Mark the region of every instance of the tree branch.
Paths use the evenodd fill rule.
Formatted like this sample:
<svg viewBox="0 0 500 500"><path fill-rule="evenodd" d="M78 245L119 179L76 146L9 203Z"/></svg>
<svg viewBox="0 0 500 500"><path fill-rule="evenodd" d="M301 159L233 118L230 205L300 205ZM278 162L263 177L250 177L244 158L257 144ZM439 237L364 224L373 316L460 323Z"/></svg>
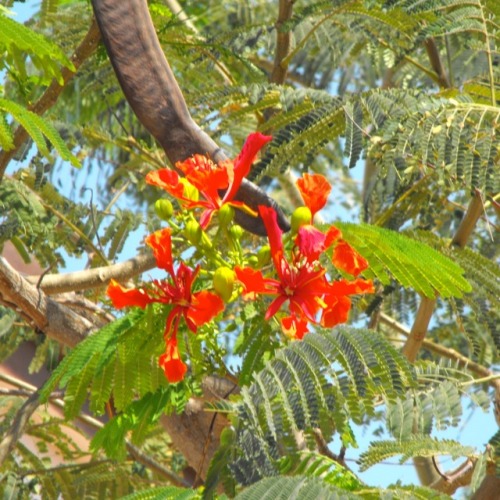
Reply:
<svg viewBox="0 0 500 500"><path fill-rule="evenodd" d="M101 287L106 285L111 279L115 279L119 281L125 281L155 267L156 263L154 256L148 253L132 258L121 263L80 271L62 274L53 274L44 276L40 283L40 287L46 295L50 295L72 291L77 291ZM40 276L35 275L25 278L32 283L38 283Z"/></svg>
<svg viewBox="0 0 500 500"><path fill-rule="evenodd" d="M93 324L67 307L60 304L46 296L44 292L29 282L10 266L4 258L0 257L0 303L12 309L18 313L32 326L62 344L73 347L86 338L95 328Z"/></svg>
<svg viewBox="0 0 500 500"><path fill-rule="evenodd" d="M12 385L20 387L29 397L17 413L13 424L6 433L0 444L0 466L14 448L17 442L25 431L28 424L29 420L40 404L38 400L39 391L36 387L23 381L8 377L7 382ZM184 479L178 476L138 448L128 440L125 441L127 450L132 458L167 480L174 485L187 487L191 486ZM85 414L80 414L75 418L96 429L100 429L105 425L101 422ZM57 397L50 396L50 403L64 411L65 404L63 400Z"/></svg>
<svg viewBox="0 0 500 500"><path fill-rule="evenodd" d="M59 97L85 60L89 58L95 51L100 41L100 34L95 20L94 19L86 35L83 40L76 49L70 60L74 64L75 72L68 68L63 68L61 72L63 80L62 86L54 79L37 102L27 108L38 115L41 115L44 113L56 103ZM13 141L15 146L10 151L0 151L0 182L1 182L7 166L10 161L17 153L28 137L28 134L25 129L19 126L15 131Z"/></svg>
<svg viewBox="0 0 500 500"><path fill-rule="evenodd" d="M427 330L436 302L436 300L425 297L422 297L410 335L407 339L407 341L403 347L403 353L410 361L414 362L423 343ZM480 193L476 191L469 203L467 211L452 240L451 244L460 248L464 248L475 226L483 211L483 206Z"/></svg>
<svg viewBox="0 0 500 500"><path fill-rule="evenodd" d="M291 34L289 30L284 29L285 24L289 21L292 15L294 0L280 0L277 22L275 23L276 33L276 43L274 64L270 79L271 83L284 83L288 69L284 62L289 53L290 48Z"/></svg>

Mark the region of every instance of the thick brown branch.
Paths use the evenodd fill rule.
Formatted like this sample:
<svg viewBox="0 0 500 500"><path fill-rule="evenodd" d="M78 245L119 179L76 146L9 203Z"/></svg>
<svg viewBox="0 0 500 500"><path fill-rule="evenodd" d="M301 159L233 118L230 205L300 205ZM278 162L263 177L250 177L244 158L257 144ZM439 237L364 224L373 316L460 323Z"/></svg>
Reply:
<svg viewBox="0 0 500 500"><path fill-rule="evenodd" d="M94 11L109 57L126 98L140 121L159 142L173 165L195 154L209 155L215 162L228 158L221 149L194 121L189 112L182 93L162 50L150 15L146 0L92 0ZM255 185L245 179L237 194L236 199L244 202L257 211L258 205L272 206L276 210L280 227L284 230L289 230L289 223L275 201ZM235 220L248 231L261 235L267 235L261 219L250 216L238 209Z"/></svg>
<svg viewBox="0 0 500 500"><path fill-rule="evenodd" d="M38 101L28 108L30 110L38 115L41 115L54 105L64 89L75 74L84 61L90 57L95 51L98 45L100 38L100 32L94 19L85 37L75 51L71 58L75 71L68 68L63 68L61 72L63 80L62 86L54 79ZM20 149L28 137L26 130L19 126L14 133L14 148L8 151L0 151L0 182L1 182L7 166L10 161Z"/></svg>
<svg viewBox="0 0 500 500"><path fill-rule="evenodd" d="M0 257L0 303L16 311L32 325L53 339L72 348L88 336L94 328L93 324L68 308L47 297L44 292L29 282L10 266L6 260Z"/></svg>

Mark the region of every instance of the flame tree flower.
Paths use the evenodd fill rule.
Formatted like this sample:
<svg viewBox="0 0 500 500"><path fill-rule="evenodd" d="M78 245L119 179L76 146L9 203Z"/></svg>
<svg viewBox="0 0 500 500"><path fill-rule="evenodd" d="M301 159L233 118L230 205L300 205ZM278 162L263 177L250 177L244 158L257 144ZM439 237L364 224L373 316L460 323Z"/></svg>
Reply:
<svg viewBox="0 0 500 500"><path fill-rule="evenodd" d="M301 339L308 331L307 323L318 323L328 328L346 321L351 305L348 295L363 293L373 293L373 286L370 280L357 279L351 282L344 280L332 283L328 281L325 269L318 260L319 254L327 248L331 239L337 235L336 227L325 235L319 231L314 232L307 228L300 227L298 235L298 243L292 248L290 261L285 256L282 233L278 225L276 212L271 207L259 206L259 211L267 230L271 254L277 278L265 278L260 270L236 267L235 272L244 289L243 297L255 299L260 294L275 296L265 313L265 320L269 320L279 311L284 303L288 301L290 315L281 319L281 326L284 333L293 338ZM308 231L307 236L300 239L302 231Z"/></svg>
<svg viewBox="0 0 500 500"><path fill-rule="evenodd" d="M169 381L173 383L182 380L187 370L186 366L180 358L177 346L177 334L180 322L183 317L188 329L196 334L197 328L209 322L224 309L224 303L218 295L205 290L193 292L192 288L199 271L199 265L194 270L181 263L175 268L172 255L171 232L169 228L157 231L146 238L146 243L152 248L158 268L166 270L171 279L163 280L154 280L149 286L129 289L123 287L112 279L107 290L107 294L116 308L135 306L143 308L152 303L160 303L172 306L167 316L164 337L166 344L166 352L160 356L159 363Z"/></svg>
<svg viewBox="0 0 500 500"><path fill-rule="evenodd" d="M185 178L181 178L176 171L167 168L154 171L147 174L146 183L160 187L179 200L188 209L200 207L204 209L200 219L200 224L203 229L207 228L214 213L227 204L237 207L254 216L258 215L242 202L233 200L243 180L248 174L255 158L264 145L273 138L257 132L249 135L239 155L233 160L227 160L216 164L209 158L203 155L196 154L184 161L176 163L176 168L184 174ZM189 192L193 187L203 196L204 200L199 200ZM225 191L224 196L220 195L220 191Z"/></svg>

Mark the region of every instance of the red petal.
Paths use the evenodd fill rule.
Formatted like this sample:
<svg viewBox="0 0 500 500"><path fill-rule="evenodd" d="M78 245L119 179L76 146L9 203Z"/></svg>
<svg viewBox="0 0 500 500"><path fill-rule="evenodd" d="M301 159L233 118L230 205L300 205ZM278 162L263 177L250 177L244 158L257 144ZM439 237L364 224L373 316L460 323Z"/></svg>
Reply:
<svg viewBox="0 0 500 500"><path fill-rule="evenodd" d="M293 316L286 317L281 320L281 326L284 333L288 337L293 339L297 339L301 340L305 334L309 332L308 327L308 322L303 318L292 315Z"/></svg>
<svg viewBox="0 0 500 500"><path fill-rule="evenodd" d="M214 204L214 209L220 205L220 197L218 193L219 190L228 188L229 182L227 167L222 163L218 165L204 155L197 154L183 162L176 163L176 167L182 171L189 182L204 194L205 198L209 200Z"/></svg>
<svg viewBox="0 0 500 500"><path fill-rule="evenodd" d="M194 327L201 326L210 321L222 311L224 310L224 302L219 296L211 292L204 290L193 294L191 298L191 304L185 313L187 324L191 323Z"/></svg>
<svg viewBox="0 0 500 500"><path fill-rule="evenodd" d="M328 230L326 234L326 239L325 244L326 248L328 248L336 241L340 238L341 238L342 234L340 230L336 227L332 225Z"/></svg>
<svg viewBox="0 0 500 500"><path fill-rule="evenodd" d="M333 252L332 259L333 264L339 269L345 271L354 276L356 276L369 267L368 262L354 249L346 242L344 240L340 240L335 247Z"/></svg>
<svg viewBox="0 0 500 500"><path fill-rule="evenodd" d="M240 153L233 163L232 168L228 168L229 181L230 187L224 197L225 202L230 201L233 199L243 180L249 173L256 156L265 144L272 140L272 136L266 136L259 132L248 135L246 140Z"/></svg>
<svg viewBox="0 0 500 500"><path fill-rule="evenodd" d="M320 254L326 249L325 242L326 244L326 235L312 225L305 225L299 228L295 242L301 254L306 257L310 262L318 259Z"/></svg>
<svg viewBox="0 0 500 500"><path fill-rule="evenodd" d="M243 285L245 290L243 294L244 298L255 299L257 294L264 294L275 293L279 284L276 280L267 279L263 277L261 271L250 268L240 268L238 265L234 270L238 279Z"/></svg>
<svg viewBox="0 0 500 500"><path fill-rule="evenodd" d="M150 172L146 175L145 179L148 184L157 186L165 190L170 193L174 197L182 199L183 197L184 186L179 182L179 175L174 171L170 169L165 168Z"/></svg>
<svg viewBox="0 0 500 500"><path fill-rule="evenodd" d="M166 352L159 357L159 366L164 370L166 378L172 383L175 383L183 380L185 374L188 368L180 358L177 346L177 340L174 338L170 338L167 344Z"/></svg>
<svg viewBox="0 0 500 500"><path fill-rule="evenodd" d="M374 293L375 290L372 281L359 278L352 281L348 281L344 279L331 283L329 293L338 296L359 294Z"/></svg>
<svg viewBox="0 0 500 500"><path fill-rule="evenodd" d="M296 184L304 200L305 205L311 210L312 216L326 205L328 196L331 190L331 186L325 177L319 174L304 174L302 178L298 179Z"/></svg>
<svg viewBox="0 0 500 500"><path fill-rule="evenodd" d="M148 304L155 301L149 297L143 289L129 289L122 287L119 283L112 279L109 284L106 293L111 300L114 306L119 309L131 306L137 306L144 309Z"/></svg>
<svg viewBox="0 0 500 500"><path fill-rule="evenodd" d="M340 296L333 300L333 301L323 313L321 323L325 327L330 328L338 324L344 323L347 321L351 305L351 302L349 298L345 296Z"/></svg>
<svg viewBox="0 0 500 500"><path fill-rule="evenodd" d="M156 260L157 265L159 268L167 270L171 274L173 274L173 264L171 244L171 231L169 227L155 232L148 236L145 241L152 249Z"/></svg>
<svg viewBox="0 0 500 500"><path fill-rule="evenodd" d="M271 255L278 273L280 272L281 262L283 251L282 232L277 221L277 215L274 209L267 206L259 205L259 212L266 228L270 245Z"/></svg>

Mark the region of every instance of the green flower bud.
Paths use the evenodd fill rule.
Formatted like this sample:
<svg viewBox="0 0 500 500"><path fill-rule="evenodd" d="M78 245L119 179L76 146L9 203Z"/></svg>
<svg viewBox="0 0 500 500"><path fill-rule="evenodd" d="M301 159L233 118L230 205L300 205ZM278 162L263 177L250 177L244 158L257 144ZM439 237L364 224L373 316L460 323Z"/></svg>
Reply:
<svg viewBox="0 0 500 500"><path fill-rule="evenodd" d="M194 201L198 201L199 199L199 192L187 179L183 177L179 179L179 184L180 182L183 186L183 193L184 197L190 200Z"/></svg>
<svg viewBox="0 0 500 500"><path fill-rule="evenodd" d="M167 221L172 217L173 213L173 205L169 200L165 199L158 199L155 203L154 208L157 215L160 219Z"/></svg>
<svg viewBox="0 0 500 500"><path fill-rule="evenodd" d="M263 267L269 263L271 259L271 254L269 245L265 245L261 247L257 253L258 263L259 268Z"/></svg>
<svg viewBox="0 0 500 500"><path fill-rule="evenodd" d="M291 219L291 227L292 233L297 233L300 227L305 226L303 225L311 224L312 219L312 215L310 210L307 206L298 207L292 214Z"/></svg>
<svg viewBox="0 0 500 500"><path fill-rule="evenodd" d="M219 221L221 226L226 227L231 223L235 215L233 207L226 203L219 209L218 214Z"/></svg>
<svg viewBox="0 0 500 500"><path fill-rule="evenodd" d="M230 235L236 240L240 240L243 234L243 230L241 226L237 225L235 225L230 228Z"/></svg>
<svg viewBox="0 0 500 500"><path fill-rule="evenodd" d="M258 258L256 255L252 255L248 257L247 262L248 260L248 265L252 267L253 268L258 268L258 263L259 265Z"/></svg>
<svg viewBox="0 0 500 500"><path fill-rule="evenodd" d="M213 281L213 285L215 290L220 297L226 302L230 300L234 287L235 278L235 274L233 270L226 267L219 267L214 274Z"/></svg>
<svg viewBox="0 0 500 500"><path fill-rule="evenodd" d="M190 243L196 246L198 245L202 237L203 231L201 227L197 221L193 220L189 220L186 225L184 232L186 237Z"/></svg>

